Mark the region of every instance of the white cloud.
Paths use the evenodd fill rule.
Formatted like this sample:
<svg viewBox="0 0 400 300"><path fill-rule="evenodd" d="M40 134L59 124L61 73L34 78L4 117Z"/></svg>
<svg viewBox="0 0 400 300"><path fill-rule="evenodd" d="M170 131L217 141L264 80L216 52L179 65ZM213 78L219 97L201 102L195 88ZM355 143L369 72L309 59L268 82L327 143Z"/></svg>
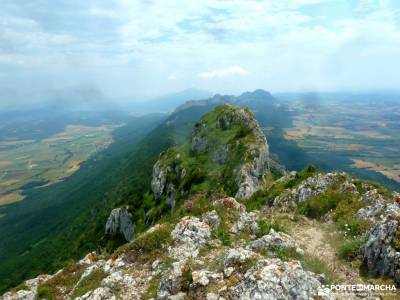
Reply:
<svg viewBox="0 0 400 300"><path fill-rule="evenodd" d="M244 76L250 74L246 70L239 66L231 66L226 68L216 69L208 72L204 72L199 74L199 77L207 79L211 79L220 77L224 77L233 75L237 75Z"/></svg>

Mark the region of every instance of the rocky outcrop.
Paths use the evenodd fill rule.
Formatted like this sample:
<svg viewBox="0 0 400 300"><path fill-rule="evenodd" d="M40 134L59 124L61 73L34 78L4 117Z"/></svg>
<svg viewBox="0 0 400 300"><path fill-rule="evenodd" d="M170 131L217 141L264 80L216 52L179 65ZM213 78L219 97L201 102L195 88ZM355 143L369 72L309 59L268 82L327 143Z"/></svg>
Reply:
<svg viewBox="0 0 400 300"><path fill-rule="evenodd" d="M299 262L294 261L284 262L278 259L261 259L256 262L255 266L248 270L238 284L229 289L229 293L232 299L241 299L245 300L256 299L263 299L267 300L280 299L316 299L318 295L323 299L335 299L332 293L329 289L324 289L321 283L313 273L304 270ZM320 296L322 291L324 292L324 297Z"/></svg>
<svg viewBox="0 0 400 300"><path fill-rule="evenodd" d="M234 224L230 230L231 232L236 234L240 232L245 232L253 236L257 235L258 234L260 230L257 222L259 218L258 214L254 212L247 212L245 211L240 214L239 218L235 224Z"/></svg>
<svg viewBox="0 0 400 300"><path fill-rule="evenodd" d="M105 233L114 236L121 234L124 237L126 241L130 241L134 239L135 233L135 227L132 221L132 216L125 207L117 208L112 210L108 219L105 226Z"/></svg>
<svg viewBox="0 0 400 300"><path fill-rule="evenodd" d="M275 232L272 228L269 233L258 239L252 242L250 246L254 251L262 251L266 250L269 251L279 249L283 249L294 248L298 254L303 254L304 252L293 238L287 234L280 232Z"/></svg>
<svg viewBox="0 0 400 300"><path fill-rule="evenodd" d="M386 276L394 278L398 284L400 281L400 252L394 248L394 240L400 238L400 225L399 220L391 220L385 223L376 225L371 229L369 237L366 243L361 247L360 251L364 262L370 272L375 275Z"/></svg>
<svg viewBox="0 0 400 300"><path fill-rule="evenodd" d="M53 276L47 275L41 275L33 279L28 280L24 282L24 288L21 289L14 292L9 292L0 297L1 300L36 300L37 290L38 287L40 283L45 282L51 278Z"/></svg>
<svg viewBox="0 0 400 300"><path fill-rule="evenodd" d="M224 190L230 190L238 199L246 199L266 184L266 175L269 169L270 158L267 141L259 125L254 116L249 110L229 105L222 105L207 114L195 125L188 145L172 148L162 153L153 168L151 186L155 199L163 198L170 208L174 208L178 200L189 193L192 185L207 181L212 185L218 183L222 185L230 185Z"/></svg>
<svg viewBox="0 0 400 300"><path fill-rule="evenodd" d="M314 176L309 177L294 188L286 191L274 199L273 204L274 206L279 208L284 211L289 211L297 207L299 203L316 196L327 192L329 188L336 184L341 183L339 190L354 193L356 193L356 191L350 182L342 179L346 178L346 173L328 173L326 174L317 174ZM283 180L287 180L296 176L296 173L292 173L292 174L282 179Z"/></svg>
<svg viewBox="0 0 400 300"><path fill-rule="evenodd" d="M385 200L382 195L375 190L369 190L360 199L360 201L372 204L360 209L357 213L358 217L375 223L368 234L368 238L365 244L360 248L360 252L363 258L363 262L371 273L377 276L385 276L394 278L397 283L400 284L400 204L397 200L398 194L394 193L392 201Z"/></svg>
<svg viewBox="0 0 400 300"><path fill-rule="evenodd" d="M209 225L201 221L195 217L184 217L175 227L171 234L171 236L176 243L175 246L169 249L169 255L174 258L180 260L192 257L192 258L197 257L199 252L199 248L204 245L211 235L211 231Z"/></svg>

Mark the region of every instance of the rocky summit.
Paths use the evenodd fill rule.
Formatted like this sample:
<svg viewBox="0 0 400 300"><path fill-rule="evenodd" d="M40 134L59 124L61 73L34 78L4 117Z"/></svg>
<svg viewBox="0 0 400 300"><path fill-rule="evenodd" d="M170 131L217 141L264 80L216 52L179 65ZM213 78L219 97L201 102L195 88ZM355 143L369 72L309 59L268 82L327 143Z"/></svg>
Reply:
<svg viewBox="0 0 400 300"><path fill-rule="evenodd" d="M400 284L400 195L375 184L361 181L343 173L321 173L311 166L300 172L286 172L272 176L269 167L269 153L266 139L250 111L230 105L223 105L208 113L195 125L190 140L186 143L163 152L154 166L151 184L153 196L168 209L151 227L135 234L131 215L125 207L112 210L105 229L110 235L121 234L130 242L119 247L112 254L105 252L91 252L78 262L71 263L52 275L42 275L22 283L2 296L0 300L67 299L93 300L104 299L203 299L211 300L250 299L399 299L395 286ZM340 290L329 287L338 285L389 286L383 294L376 290Z"/></svg>
<svg viewBox="0 0 400 300"><path fill-rule="evenodd" d="M207 191L211 190L224 192L235 195L239 200L248 198L267 183L267 179L269 154L267 141L261 129L252 112L229 104L225 104L204 115L200 121L194 127L190 141L185 144L162 153L153 170L153 178L151 184L154 195L157 199L164 198L170 207L174 208L177 200L182 199L195 191Z"/></svg>

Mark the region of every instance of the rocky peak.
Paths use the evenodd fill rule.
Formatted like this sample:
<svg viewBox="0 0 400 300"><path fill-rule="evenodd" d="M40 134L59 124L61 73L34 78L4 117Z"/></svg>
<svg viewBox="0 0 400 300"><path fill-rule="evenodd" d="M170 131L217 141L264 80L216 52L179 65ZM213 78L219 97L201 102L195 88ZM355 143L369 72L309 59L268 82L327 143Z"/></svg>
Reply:
<svg viewBox="0 0 400 300"><path fill-rule="evenodd" d="M266 175L269 169L268 164L269 153L267 141L259 125L251 111L228 104L224 104L204 115L194 127L190 140L185 145L173 148L161 154L159 159L154 166L151 187L156 199L164 198L170 206L174 207L177 199L184 195L190 194L194 190L198 191L204 189L224 192L241 199L248 198L261 187L266 185Z"/></svg>

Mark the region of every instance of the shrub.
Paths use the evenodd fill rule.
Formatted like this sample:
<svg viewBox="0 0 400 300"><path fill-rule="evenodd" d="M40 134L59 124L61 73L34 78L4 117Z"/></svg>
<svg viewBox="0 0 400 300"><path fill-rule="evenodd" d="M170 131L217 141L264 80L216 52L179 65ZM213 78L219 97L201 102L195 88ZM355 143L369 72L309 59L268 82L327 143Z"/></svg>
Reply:
<svg viewBox="0 0 400 300"><path fill-rule="evenodd" d="M221 226L212 230L212 237L221 241L224 246L230 246L231 244L231 238L229 233L227 229L222 225Z"/></svg>
<svg viewBox="0 0 400 300"><path fill-rule="evenodd" d="M278 232L284 232L286 231L284 227L278 223L274 221L273 223L267 223L263 220L258 220L257 223L259 227L260 231L259 233L259 237L266 235L270 232L271 229L273 229Z"/></svg>
<svg viewBox="0 0 400 300"><path fill-rule="evenodd" d="M311 218L320 218L328 212L336 208L342 197L343 196L338 193L330 191L325 193L318 195L300 203L297 208L297 212Z"/></svg>
<svg viewBox="0 0 400 300"><path fill-rule="evenodd" d="M334 220L338 220L342 218L350 219L353 218L354 214L360 209L362 205L355 196L348 194L343 194L340 202L337 206L335 210L334 217L333 215Z"/></svg>
<svg viewBox="0 0 400 300"><path fill-rule="evenodd" d="M371 225L370 221L360 219L356 217L351 218L341 219L338 224L339 224L340 229L344 231L347 236L354 237L361 236L369 229Z"/></svg>
<svg viewBox="0 0 400 300"><path fill-rule="evenodd" d="M345 259L343 260L351 261L355 259L359 254L359 250L363 242L361 239L349 239L351 240L346 240L340 247L338 253L340 258Z"/></svg>
<svg viewBox="0 0 400 300"><path fill-rule="evenodd" d="M278 258L285 261L292 259L301 259L302 256L297 252L295 247L280 247L282 248L277 248L275 251Z"/></svg>
<svg viewBox="0 0 400 300"><path fill-rule="evenodd" d="M310 271L317 274L323 274L326 276L324 282L322 283L327 284L334 282L335 275L330 269L324 261L317 257L313 256L305 255L301 260L303 268L308 271Z"/></svg>

